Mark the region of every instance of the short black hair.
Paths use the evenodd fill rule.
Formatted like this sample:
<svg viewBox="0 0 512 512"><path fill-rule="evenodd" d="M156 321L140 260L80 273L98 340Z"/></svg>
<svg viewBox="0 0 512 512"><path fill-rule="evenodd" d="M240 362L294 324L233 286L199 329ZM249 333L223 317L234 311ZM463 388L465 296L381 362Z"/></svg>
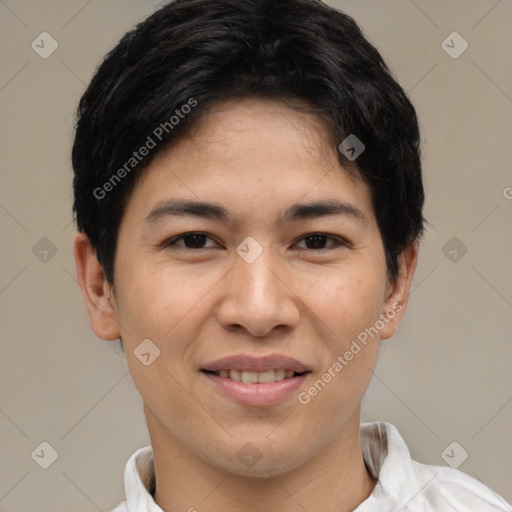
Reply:
<svg viewBox="0 0 512 512"><path fill-rule="evenodd" d="M317 0L175 0L162 7L125 34L100 64L78 105L72 156L74 199L73 210L79 230L88 236L110 284L114 285L114 265L119 227L130 194L138 179L157 154L186 132L215 104L223 100L259 96L279 100L305 102L326 125L340 162L349 172L359 175L370 187L375 212L385 251L388 274L394 280L398 275L398 255L422 237L424 222L422 213L424 194L422 179L419 128L415 109L378 52L351 17ZM364 144L364 151L354 160L337 147L352 134Z"/></svg>

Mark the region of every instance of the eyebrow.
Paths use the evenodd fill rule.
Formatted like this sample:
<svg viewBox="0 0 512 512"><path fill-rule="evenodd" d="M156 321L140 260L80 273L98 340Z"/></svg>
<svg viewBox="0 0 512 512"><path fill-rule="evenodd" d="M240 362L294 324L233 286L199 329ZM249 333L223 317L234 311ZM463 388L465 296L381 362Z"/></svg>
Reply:
<svg viewBox="0 0 512 512"><path fill-rule="evenodd" d="M155 224L168 217L179 216L192 216L220 221L228 225L233 225L234 221L228 210L218 204L209 202L189 200L168 199L160 202L155 207L145 218L145 223L150 224ZM367 220L364 214L356 207L348 203L333 199L328 200L321 200L307 203L297 204L290 207L281 215L280 220L283 223L290 223L301 220L337 215L347 216L366 224Z"/></svg>

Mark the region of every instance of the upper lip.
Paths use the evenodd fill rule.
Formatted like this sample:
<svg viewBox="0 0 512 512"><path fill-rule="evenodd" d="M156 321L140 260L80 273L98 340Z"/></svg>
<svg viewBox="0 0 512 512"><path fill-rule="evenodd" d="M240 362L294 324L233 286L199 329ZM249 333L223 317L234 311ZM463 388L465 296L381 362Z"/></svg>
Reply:
<svg viewBox="0 0 512 512"><path fill-rule="evenodd" d="M204 370L216 372L222 370L232 370L256 372L262 372L279 369L292 370L298 373L302 373L310 370L306 365L295 359L287 356L278 354L274 355L269 355L262 357L256 357L242 354L225 357L215 361L201 368Z"/></svg>

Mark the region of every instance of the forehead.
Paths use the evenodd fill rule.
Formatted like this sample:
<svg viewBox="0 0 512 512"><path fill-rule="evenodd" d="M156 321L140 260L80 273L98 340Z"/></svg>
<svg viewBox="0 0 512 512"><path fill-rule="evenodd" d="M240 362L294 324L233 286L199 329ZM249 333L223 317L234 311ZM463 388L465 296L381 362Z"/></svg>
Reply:
<svg viewBox="0 0 512 512"><path fill-rule="evenodd" d="M252 98L225 102L215 106L184 136L158 155L142 176L129 203L129 208L148 214L155 204L170 198L183 198L217 202L251 216L256 211L268 213L274 207L295 204L302 200L339 199L348 204L359 203L358 209L372 209L368 188L359 177L355 177L340 166L336 147L332 142L329 131L319 118L306 110L300 111L273 100Z"/></svg>
<svg viewBox="0 0 512 512"><path fill-rule="evenodd" d="M309 160L318 160L315 166L332 167L338 158L331 142L331 134L320 118L311 112L311 108L305 102L298 100L279 101L270 99L249 97L243 99L223 101L215 105L202 115L185 136L159 156L164 157L170 152L174 152L174 158L195 158L210 161L224 162L237 159L262 159L271 155L274 162L280 155L282 160L302 160L307 153Z"/></svg>

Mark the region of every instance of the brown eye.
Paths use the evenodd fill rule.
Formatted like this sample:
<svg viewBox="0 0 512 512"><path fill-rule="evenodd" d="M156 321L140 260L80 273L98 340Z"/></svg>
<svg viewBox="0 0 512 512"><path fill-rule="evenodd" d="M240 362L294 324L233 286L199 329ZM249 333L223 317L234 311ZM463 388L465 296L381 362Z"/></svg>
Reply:
<svg viewBox="0 0 512 512"><path fill-rule="evenodd" d="M340 239L331 235L326 234L322 233L313 233L305 236L300 239L306 242L305 250L328 250L339 246L346 245L346 243ZM335 242L330 246L326 247L326 243L329 239Z"/></svg>
<svg viewBox="0 0 512 512"><path fill-rule="evenodd" d="M211 239L208 235L198 232L192 232L190 233L183 234L170 240L164 244L165 247L176 246L183 247L187 249L197 249L210 248L204 246L207 239ZM184 243L177 243L182 240Z"/></svg>

